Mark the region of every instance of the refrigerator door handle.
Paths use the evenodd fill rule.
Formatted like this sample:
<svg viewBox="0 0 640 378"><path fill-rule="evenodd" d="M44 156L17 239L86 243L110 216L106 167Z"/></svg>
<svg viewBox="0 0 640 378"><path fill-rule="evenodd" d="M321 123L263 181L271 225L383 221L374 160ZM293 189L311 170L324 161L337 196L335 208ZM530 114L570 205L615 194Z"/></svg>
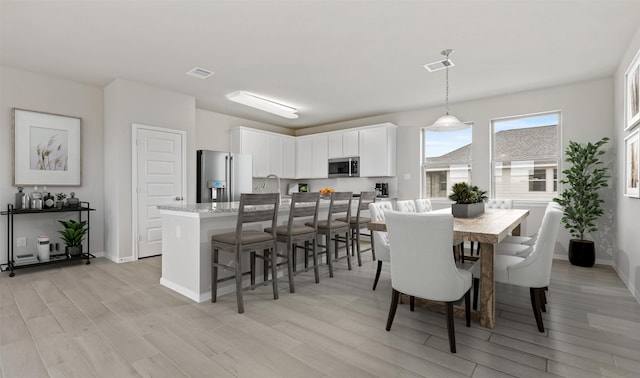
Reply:
<svg viewBox="0 0 640 378"><path fill-rule="evenodd" d="M235 201L234 194L234 184L232 180L233 164L234 164L233 160L233 156L228 155L224 158L227 160L227 164L225 165L226 169L225 179L227 180L226 196L226 200L230 202Z"/></svg>

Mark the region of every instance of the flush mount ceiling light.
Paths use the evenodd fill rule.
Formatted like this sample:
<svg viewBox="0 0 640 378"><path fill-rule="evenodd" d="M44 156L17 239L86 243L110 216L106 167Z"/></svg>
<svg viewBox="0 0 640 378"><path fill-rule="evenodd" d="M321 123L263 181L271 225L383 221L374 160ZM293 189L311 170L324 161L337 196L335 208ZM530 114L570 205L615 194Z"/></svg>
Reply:
<svg viewBox="0 0 640 378"><path fill-rule="evenodd" d="M426 127L427 130L434 131L453 131L466 129L470 126L459 121L457 117L449 114L449 105L448 101L449 93L449 86L448 79L449 67L454 66L452 62L450 61L449 56L454 53L454 49L447 49L440 52L446 58L442 61L431 63L424 66L431 72L434 72L426 66L436 65L438 62L446 71L445 79L446 85L445 99L446 105L446 114L437 119L433 125Z"/></svg>
<svg viewBox="0 0 640 378"><path fill-rule="evenodd" d="M242 91L237 91L232 93L231 93L226 96L229 100L248 106L267 112L289 119L298 119L297 109L277 102Z"/></svg>
<svg viewBox="0 0 640 378"><path fill-rule="evenodd" d="M215 73L213 72L203 68L197 67L195 67L185 73L186 75L201 79L206 79L213 75Z"/></svg>

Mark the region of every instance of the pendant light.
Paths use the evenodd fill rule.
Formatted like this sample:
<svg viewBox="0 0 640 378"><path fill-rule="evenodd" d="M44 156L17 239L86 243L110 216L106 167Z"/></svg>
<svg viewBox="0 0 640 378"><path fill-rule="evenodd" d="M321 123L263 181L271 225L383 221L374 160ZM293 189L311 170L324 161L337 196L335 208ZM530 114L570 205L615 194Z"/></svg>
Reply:
<svg viewBox="0 0 640 378"><path fill-rule="evenodd" d="M449 84L448 80L449 72L449 68L452 64L448 57L455 52L453 49L445 49L440 53L446 58L440 63L445 66L446 74L445 73L446 89L445 101L446 103L446 114L438 118L435 123L430 126L426 127L427 130L432 131L454 131L469 128L469 125L463 123L456 117L449 114L449 104L448 100L449 94Z"/></svg>

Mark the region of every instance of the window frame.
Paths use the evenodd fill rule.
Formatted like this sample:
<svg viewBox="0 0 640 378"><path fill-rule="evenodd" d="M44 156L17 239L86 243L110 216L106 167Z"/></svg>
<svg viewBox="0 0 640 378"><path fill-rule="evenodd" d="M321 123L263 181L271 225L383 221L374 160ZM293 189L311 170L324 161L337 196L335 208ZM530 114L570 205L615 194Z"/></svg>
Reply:
<svg viewBox="0 0 640 378"><path fill-rule="evenodd" d="M490 168L490 198L500 199L496 195L496 166L499 164L528 161L524 159L500 159L495 157L496 150L495 129L495 124L498 122L538 117L542 116L557 115L556 135L557 145L556 155L541 155L530 158L529 161L556 161L555 172L551 171L553 185L550 187L556 191L547 192L553 197L558 195L562 156L562 110L552 110L548 111L495 118L489 119L490 147L489 159ZM512 198L519 201L548 201L535 198ZM528 193L544 193L540 191L534 191L528 190ZM545 175L547 181L550 179L548 170ZM534 164L533 171L537 170ZM531 182L529 177L528 186ZM550 168L543 168L546 170Z"/></svg>

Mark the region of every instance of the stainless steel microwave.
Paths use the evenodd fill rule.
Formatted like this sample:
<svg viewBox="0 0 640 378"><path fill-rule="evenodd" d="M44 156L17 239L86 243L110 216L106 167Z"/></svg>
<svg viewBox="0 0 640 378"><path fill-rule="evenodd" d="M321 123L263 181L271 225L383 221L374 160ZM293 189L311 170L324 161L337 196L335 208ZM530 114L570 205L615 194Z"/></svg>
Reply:
<svg viewBox="0 0 640 378"><path fill-rule="evenodd" d="M359 157L352 157L350 158L341 158L329 159L328 166L328 175L330 178L337 177L360 177L359 166Z"/></svg>

